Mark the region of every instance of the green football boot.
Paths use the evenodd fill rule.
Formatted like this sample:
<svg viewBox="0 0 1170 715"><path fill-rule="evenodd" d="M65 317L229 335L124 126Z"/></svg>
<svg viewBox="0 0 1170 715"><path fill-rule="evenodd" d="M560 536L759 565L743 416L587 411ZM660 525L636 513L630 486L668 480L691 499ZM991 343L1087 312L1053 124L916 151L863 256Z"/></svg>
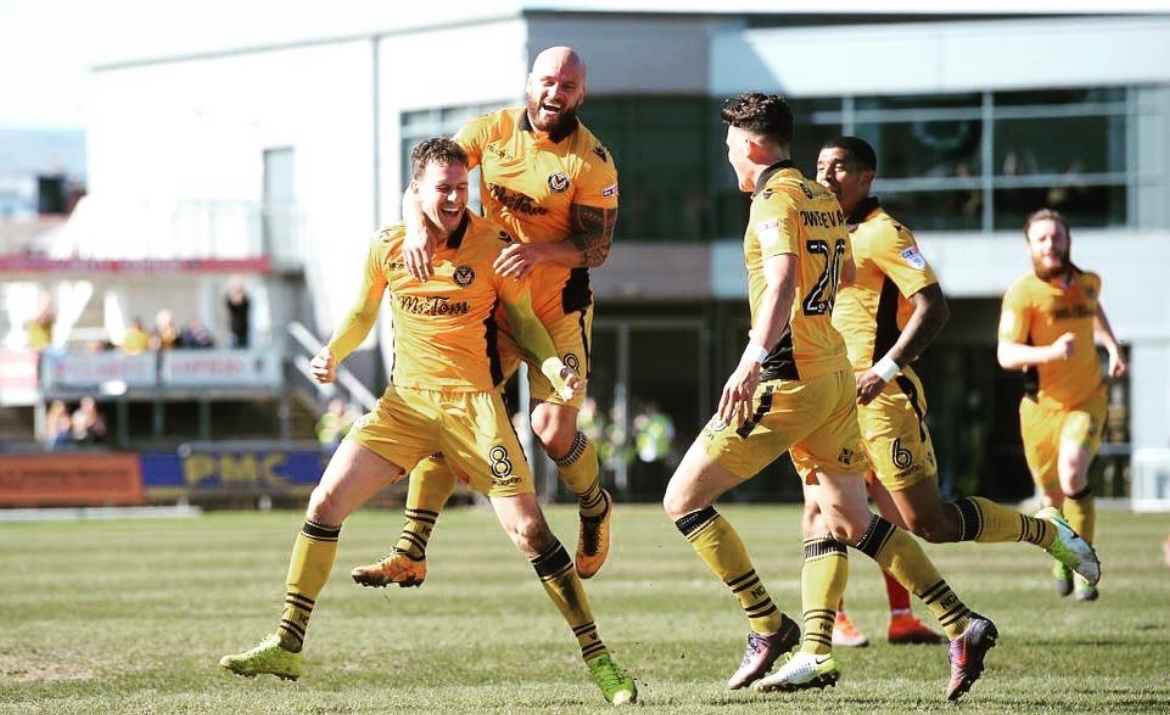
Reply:
<svg viewBox="0 0 1170 715"><path fill-rule="evenodd" d="M1053 507L1047 507L1035 513L1035 518L1047 521L1054 525L1057 531L1057 537L1047 551L1056 559L1094 585L1101 579L1101 566L1093 547L1073 530L1060 511Z"/></svg>
<svg viewBox="0 0 1170 715"><path fill-rule="evenodd" d="M281 647L278 636L271 635L254 648L242 653L225 655L220 661L221 666L236 674L247 677L254 677L261 674L270 674L282 679L296 681L303 672L303 654L288 651Z"/></svg>
<svg viewBox="0 0 1170 715"><path fill-rule="evenodd" d="M1065 597L1071 594L1073 590L1073 573L1071 569L1060 562L1055 561L1052 570L1053 581L1056 592L1060 597Z"/></svg>
<svg viewBox="0 0 1170 715"><path fill-rule="evenodd" d="M586 662L591 677L601 691L607 702L617 706L635 703L637 699L637 688L634 680L607 655L603 655Z"/></svg>

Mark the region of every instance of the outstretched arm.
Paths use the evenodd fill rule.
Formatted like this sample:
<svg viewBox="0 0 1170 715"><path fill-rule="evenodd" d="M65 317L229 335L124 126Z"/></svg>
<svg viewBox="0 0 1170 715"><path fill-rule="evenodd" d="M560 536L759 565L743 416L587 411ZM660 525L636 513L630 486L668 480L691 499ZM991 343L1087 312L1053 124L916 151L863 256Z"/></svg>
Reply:
<svg viewBox="0 0 1170 715"><path fill-rule="evenodd" d="M1009 370L1021 370L1032 366L1069 359L1075 350L1075 335L1071 332L1061 335L1053 344L1042 346L1035 346L1011 341L999 340L997 347L997 358L1002 368Z"/></svg>
<svg viewBox="0 0 1170 715"><path fill-rule="evenodd" d="M372 246L367 260L365 276L357 299L326 345L309 361L313 377L320 383L332 383L336 378L336 367L363 342L376 323L381 304L387 285L386 280L380 270L376 246Z"/></svg>

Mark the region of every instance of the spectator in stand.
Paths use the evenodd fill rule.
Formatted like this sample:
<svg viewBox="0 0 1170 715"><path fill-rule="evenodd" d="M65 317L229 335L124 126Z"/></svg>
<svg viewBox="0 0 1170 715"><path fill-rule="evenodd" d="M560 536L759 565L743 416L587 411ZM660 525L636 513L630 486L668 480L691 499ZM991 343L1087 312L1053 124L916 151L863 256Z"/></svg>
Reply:
<svg viewBox="0 0 1170 715"><path fill-rule="evenodd" d="M78 409L72 414L72 443L77 444L93 444L104 442L107 434L107 428L103 418L97 408L95 398L86 396L81 399Z"/></svg>
<svg viewBox="0 0 1170 715"><path fill-rule="evenodd" d="M236 277L229 280L225 304L228 312L232 348L249 348L250 322L250 297L241 279Z"/></svg>
<svg viewBox="0 0 1170 715"><path fill-rule="evenodd" d="M55 321L55 315L51 300L47 297L42 300L38 313L25 324L28 334L28 348L39 352L51 345L53 328Z"/></svg>
<svg viewBox="0 0 1170 715"><path fill-rule="evenodd" d="M191 318L180 332L178 340L177 347L189 349L205 349L215 347L215 341L214 337L207 329L199 318Z"/></svg>
<svg viewBox="0 0 1170 715"><path fill-rule="evenodd" d="M89 341L85 346L86 352L93 354L115 349L117 347L112 340L107 329L102 328L101 337L95 340Z"/></svg>
<svg viewBox="0 0 1170 715"><path fill-rule="evenodd" d="M155 327L150 344L152 350L167 350L177 347L180 333L179 329L170 310L162 309L157 312L155 320Z"/></svg>
<svg viewBox="0 0 1170 715"><path fill-rule="evenodd" d="M150 334L145 331L143 320L139 317L133 317L123 336L121 347L124 352L130 354L138 354L144 352L150 348L151 340Z"/></svg>
<svg viewBox="0 0 1170 715"><path fill-rule="evenodd" d="M61 400L52 400L46 414L44 440L46 446L53 450L68 446L72 439L71 435L72 423L71 417L66 403Z"/></svg>

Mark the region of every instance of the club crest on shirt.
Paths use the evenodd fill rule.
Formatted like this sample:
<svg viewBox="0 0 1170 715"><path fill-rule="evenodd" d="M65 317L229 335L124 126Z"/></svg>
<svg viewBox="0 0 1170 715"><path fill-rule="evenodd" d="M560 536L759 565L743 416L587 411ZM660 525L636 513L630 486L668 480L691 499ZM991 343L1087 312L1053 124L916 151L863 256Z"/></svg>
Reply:
<svg viewBox="0 0 1170 715"><path fill-rule="evenodd" d="M576 354L572 353L566 353L563 358L564 364L575 372L580 376L580 360Z"/></svg>
<svg viewBox="0 0 1170 715"><path fill-rule="evenodd" d="M558 193L563 193L569 188L570 180L563 172L557 172L549 176L548 181L549 188Z"/></svg>
<svg viewBox="0 0 1170 715"><path fill-rule="evenodd" d="M475 272L470 266L464 265L458 265L453 272L453 279L455 283L461 287L466 287L473 283L475 279Z"/></svg>
<svg viewBox="0 0 1170 715"><path fill-rule="evenodd" d="M910 266L919 270L925 269L926 265L926 261L915 245L905 249L900 253L900 257Z"/></svg>

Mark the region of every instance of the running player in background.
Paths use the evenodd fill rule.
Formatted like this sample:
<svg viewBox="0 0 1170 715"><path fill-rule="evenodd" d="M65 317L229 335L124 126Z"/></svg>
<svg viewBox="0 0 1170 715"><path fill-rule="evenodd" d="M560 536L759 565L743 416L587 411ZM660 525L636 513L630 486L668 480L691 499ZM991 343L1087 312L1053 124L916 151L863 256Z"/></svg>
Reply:
<svg viewBox="0 0 1170 715"><path fill-rule="evenodd" d="M1057 211L1041 209L1028 217L1023 228L1033 271L1019 278L1004 295L999 326L997 356L1002 368L1027 372L1026 393L1020 404L1021 430L1028 467L1050 513L1062 512L1069 524L1091 544L1095 536L1095 502L1086 473L1101 443L1107 407L1106 383L1094 343L1102 344L1108 355L1108 377L1115 379L1124 375L1128 367L1099 299L1101 280L1097 274L1084 271L1071 262L1071 232L1066 219ZM1053 567L1057 592L1064 597L1075 590L1077 600L1092 601L1099 597L1096 581L1058 561Z"/></svg>
<svg viewBox="0 0 1170 715"><path fill-rule="evenodd" d="M602 265L608 256L617 216L618 194L617 174L612 155L576 117L586 93L586 66L576 52L566 46L546 49L536 57L526 85L526 106L500 110L468 122L454 138L468 153L471 168L481 168L481 197L486 215L504 225L518 241L505 249L494 267L502 277L529 278L535 312L547 328L562 359L588 384L593 304L588 269ZM582 579L594 576L608 556L613 498L601 487L597 447L577 428L577 415L585 393L567 400L559 397L535 364L528 369L532 429L555 464L560 477L578 499L580 526L574 566ZM411 475L402 534L388 555L379 562L354 568L352 577L367 586L419 586L426 577L426 549L438 516L454 489L457 477L444 459L428 457ZM408 193L403 210L408 232L401 255L408 271L424 282L432 275L433 237L419 228L417 204ZM505 345L506 377L518 366L519 356Z"/></svg>

